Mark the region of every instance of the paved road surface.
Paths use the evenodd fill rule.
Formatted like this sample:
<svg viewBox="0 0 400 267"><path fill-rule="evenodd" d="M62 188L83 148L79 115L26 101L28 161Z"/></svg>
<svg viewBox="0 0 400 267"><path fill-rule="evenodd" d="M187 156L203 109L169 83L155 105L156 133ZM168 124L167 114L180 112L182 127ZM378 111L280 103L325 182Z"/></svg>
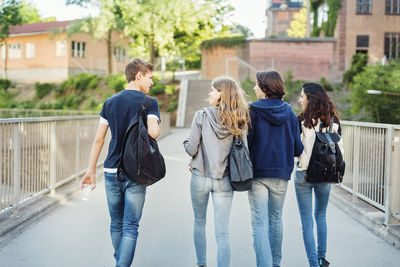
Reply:
<svg viewBox="0 0 400 267"><path fill-rule="evenodd" d="M114 266L114 261L112 248L108 230L109 226L109 218L105 200L104 183L102 178L96 190L92 193L88 202L75 198L61 206L0 249L0 267L47 267ZM140 267L195 267L195 256L192 238L192 215L189 190L189 172L187 168L188 157L183 150L182 141L189 134L187 129L174 130L159 142L167 164L167 178L148 189L146 202L140 228L140 232L133 266ZM364 267L391 266L400 266L400 251L378 237L333 205L328 206L328 259L333 267L360 266ZM233 204L230 229L232 248L231 267L255 267L255 258L252 247L249 206L246 193L236 193ZM284 238L282 267L308 267L301 234L301 226L292 182L290 182L284 209ZM212 203L210 201L207 232L208 244L208 267L216 267L216 250L212 214Z"/></svg>

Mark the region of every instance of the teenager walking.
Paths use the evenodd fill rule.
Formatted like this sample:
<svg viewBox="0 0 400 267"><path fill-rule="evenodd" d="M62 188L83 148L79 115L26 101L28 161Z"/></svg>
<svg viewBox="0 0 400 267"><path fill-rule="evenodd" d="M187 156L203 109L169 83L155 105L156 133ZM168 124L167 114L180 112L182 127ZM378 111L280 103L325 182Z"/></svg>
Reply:
<svg viewBox="0 0 400 267"><path fill-rule="evenodd" d="M145 187L134 182L122 174L117 178L117 171L121 154L123 138L127 128L132 119L137 115L140 109L140 105L153 84L152 77L153 65L140 59L134 59L127 64L125 71L127 85L126 89L114 95L106 100L100 113L100 119L96 135L92 147L90 157L88 170L81 182L82 189L85 184L91 184L94 189L96 183L95 178L97 161L103 146L105 137L109 127L111 131L111 139L107 156L104 163L105 184L107 201L111 222L110 228L111 238L114 249L114 255L117 267L127 267L131 265L134 256L138 232L139 222L142 215L142 211L145 199L146 189ZM147 123L149 136L155 139L160 136L160 129L159 125L160 119L159 105L155 98L149 98L147 109Z"/></svg>
<svg viewBox="0 0 400 267"><path fill-rule="evenodd" d="M279 73L275 71L257 72L255 91L258 100L250 105L251 127L249 128L248 141L250 156L252 161L254 177L252 188L248 194L251 211L251 217L253 233L253 244L256 256L257 267L280 266L282 255L281 251L283 231L282 222L282 212L288 181L294 166L294 157L300 155L303 150L303 146L300 139L298 120L290 105L282 100L285 93L284 83Z"/></svg>
<svg viewBox="0 0 400 267"><path fill-rule="evenodd" d="M249 119L249 115L243 92L234 80L227 78L221 78L212 82L211 91L208 95L208 100L211 107L204 108L195 113L189 137L184 142L185 151L192 157L189 165L192 173L190 190L194 215L194 241L198 266L206 266L206 236L205 231L207 208L210 194L213 199L215 232L217 244L217 257L218 267L229 267L230 261L229 219L233 195L227 168L229 154L233 141L233 136L240 136L246 141L247 130Z"/></svg>
<svg viewBox="0 0 400 267"><path fill-rule="evenodd" d="M314 184L306 182L305 178L312 152L315 139L315 132L319 130L319 126L321 122L324 124L323 133L327 130L333 120L333 131L341 135L341 131L338 113L333 103L322 86L317 83L304 83L299 101L303 110L299 117L301 125L301 138L305 149L299 158L299 164L296 171L295 182L295 191L302 224L302 231L304 243L310 267L329 266L329 262L325 259L327 248L327 235L326 212L330 193L331 185L326 183ZM314 236L314 218L317 226L317 248L316 248ZM315 198L314 217L313 216L313 207L312 203L313 193ZM338 144L343 155L342 140Z"/></svg>

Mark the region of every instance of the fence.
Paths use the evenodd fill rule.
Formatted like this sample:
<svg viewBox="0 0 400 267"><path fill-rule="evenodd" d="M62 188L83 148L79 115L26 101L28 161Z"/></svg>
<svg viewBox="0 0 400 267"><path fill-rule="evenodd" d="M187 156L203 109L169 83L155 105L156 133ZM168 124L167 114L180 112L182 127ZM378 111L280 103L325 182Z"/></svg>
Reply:
<svg viewBox="0 0 400 267"><path fill-rule="evenodd" d="M346 171L342 188L352 193L354 197L360 198L385 212L385 224L393 222L393 219L399 219L400 205L400 170L399 166L400 152L400 126L384 124L353 122L344 121L342 124L342 132L344 143L344 158L346 162Z"/></svg>
<svg viewBox="0 0 400 267"><path fill-rule="evenodd" d="M0 108L0 118L17 118L26 117L24 118L31 117L38 117L61 116L67 116L88 115L94 115L99 113L98 111L72 110L66 110L44 109L30 109L8 108Z"/></svg>
<svg viewBox="0 0 400 267"><path fill-rule="evenodd" d="M4 119L0 120L0 213L10 209L14 209L23 203L48 192L54 194L56 188L82 175L87 167L91 147L98 123L98 116L71 116L66 117L31 118L23 119ZM103 149L99 159L99 166L104 161L107 149ZM108 133L106 142L107 144L110 138Z"/></svg>

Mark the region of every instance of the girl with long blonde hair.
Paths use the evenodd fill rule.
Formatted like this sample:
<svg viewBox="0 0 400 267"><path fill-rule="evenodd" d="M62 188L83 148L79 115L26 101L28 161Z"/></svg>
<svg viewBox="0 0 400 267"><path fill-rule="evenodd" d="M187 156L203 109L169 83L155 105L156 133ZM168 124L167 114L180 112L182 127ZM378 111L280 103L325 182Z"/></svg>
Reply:
<svg viewBox="0 0 400 267"><path fill-rule="evenodd" d="M217 257L218 267L229 267L230 261L229 219L233 196L233 191L230 183L229 174L227 169L228 159L234 136L241 137L247 146L247 133L250 117L243 91L233 79L226 77L212 81L211 90L208 96L210 107L204 108L196 112L192 124L189 137L183 142L186 151L192 158L188 167L192 173L191 184L191 196L194 215L194 241L197 258L197 266L206 266L206 238L205 229L208 200L211 193L213 201L215 222L215 232L217 244Z"/></svg>

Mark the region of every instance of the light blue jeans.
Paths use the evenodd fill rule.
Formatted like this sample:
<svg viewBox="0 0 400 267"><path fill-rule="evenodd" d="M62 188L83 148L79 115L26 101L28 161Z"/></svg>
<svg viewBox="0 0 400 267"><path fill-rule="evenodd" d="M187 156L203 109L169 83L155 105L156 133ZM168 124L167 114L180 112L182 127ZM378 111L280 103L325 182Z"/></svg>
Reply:
<svg viewBox="0 0 400 267"><path fill-rule="evenodd" d="M233 193L229 177L225 176L221 179L216 179L205 176L196 170L193 169L191 181L191 193L192 205L194 213L194 241L196 252L198 265L206 265L206 237L205 230L208 201L210 192L212 196L214 209L214 218L215 232L217 244L217 259L218 267L229 267L230 263L230 251L229 228L229 220L233 197Z"/></svg>
<svg viewBox="0 0 400 267"><path fill-rule="evenodd" d="M130 267L134 256L138 232L139 222L141 218L145 199L146 188L130 180L126 176L124 183L117 180L116 174L105 172L105 182L106 194L109 212L111 219L110 230L112 242L114 249L114 257L116 260L116 267Z"/></svg>
<svg viewBox="0 0 400 267"><path fill-rule="evenodd" d="M305 179L306 171L296 171L295 182L295 188L297 201L301 218L303 238L308 260L311 267L319 267L318 258L325 258L327 247L327 235L326 212L330 194L331 184L315 184L307 183ZM315 206L314 215L317 227L317 231L318 245L316 250L314 235L314 220L313 216L312 193L314 188L315 202Z"/></svg>
<svg viewBox="0 0 400 267"><path fill-rule="evenodd" d="M253 244L256 256L257 267L261 267L280 266L282 255L281 251L283 231L282 220L282 210L287 189L288 180L279 178L254 178L252 188L248 193L248 195L251 211L251 217L253 233Z"/></svg>

